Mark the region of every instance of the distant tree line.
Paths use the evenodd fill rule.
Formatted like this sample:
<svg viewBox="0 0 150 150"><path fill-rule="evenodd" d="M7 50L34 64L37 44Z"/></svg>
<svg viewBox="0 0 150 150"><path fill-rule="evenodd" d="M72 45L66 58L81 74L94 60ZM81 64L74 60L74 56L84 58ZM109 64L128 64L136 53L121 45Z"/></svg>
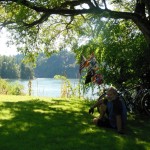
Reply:
<svg viewBox="0 0 150 150"><path fill-rule="evenodd" d="M44 54L40 54L37 59L36 66L34 67L28 64L23 63L23 55L9 56L0 56L0 76L1 78L18 79L18 78L23 79L32 79L33 77L40 78L52 78L56 75L62 75L67 77L68 78L78 78L78 65L76 64L75 55L74 53L66 51L61 51L58 53L56 53L52 55L48 59Z"/></svg>
<svg viewBox="0 0 150 150"><path fill-rule="evenodd" d="M78 78L78 74L79 74L78 68L79 68L77 64L76 65L75 54L72 52L65 51L61 51L58 53L52 54L50 58L46 58L44 54L39 55L39 57L37 59L36 68L35 66L34 73L35 77L52 78L56 75L62 75L67 77L68 78Z"/></svg>
<svg viewBox="0 0 150 150"><path fill-rule="evenodd" d="M21 58L18 54L18 56L0 56L0 77L3 78L15 79L19 78L24 79L30 79L28 78L32 79L33 77L33 73L34 73L32 68L30 66L26 65L21 61L22 57L21 55Z"/></svg>

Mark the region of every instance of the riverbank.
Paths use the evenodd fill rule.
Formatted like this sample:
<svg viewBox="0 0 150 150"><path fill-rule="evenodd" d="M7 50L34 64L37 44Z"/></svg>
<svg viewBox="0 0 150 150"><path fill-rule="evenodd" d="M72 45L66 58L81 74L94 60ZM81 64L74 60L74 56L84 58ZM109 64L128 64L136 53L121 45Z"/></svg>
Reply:
<svg viewBox="0 0 150 150"><path fill-rule="evenodd" d="M61 96L61 92L63 84L63 81L61 80L56 79L52 78L38 78L31 80L31 94L32 96L43 97L48 97L59 98ZM7 83L8 82L12 84L16 84L17 83L23 86L24 88L23 93L29 95L29 90L28 83L29 85L29 80L25 80L21 79L20 80L16 79L7 79ZM88 93L83 95L83 93L80 94L86 98L87 96L90 99L95 99L99 97L95 94L95 95L93 94L98 92L98 89L96 89L93 91L90 89ZM77 89L79 83L79 79L69 79L69 81L71 85L72 89ZM78 90L77 91L78 93Z"/></svg>

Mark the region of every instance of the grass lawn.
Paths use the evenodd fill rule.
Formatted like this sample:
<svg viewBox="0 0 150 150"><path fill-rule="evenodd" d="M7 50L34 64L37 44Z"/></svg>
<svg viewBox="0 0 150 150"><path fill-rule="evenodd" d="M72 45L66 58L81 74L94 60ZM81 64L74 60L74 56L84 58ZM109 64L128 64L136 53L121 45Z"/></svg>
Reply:
<svg viewBox="0 0 150 150"><path fill-rule="evenodd" d="M140 117L129 117L126 135L118 135L115 131L108 129L98 128L92 124L92 118L98 115L96 112L93 116L88 114L88 110L91 105L89 101L82 100L76 99L60 99L40 98L25 96L8 96L0 95L0 150L150 150L150 117L138 118Z"/></svg>

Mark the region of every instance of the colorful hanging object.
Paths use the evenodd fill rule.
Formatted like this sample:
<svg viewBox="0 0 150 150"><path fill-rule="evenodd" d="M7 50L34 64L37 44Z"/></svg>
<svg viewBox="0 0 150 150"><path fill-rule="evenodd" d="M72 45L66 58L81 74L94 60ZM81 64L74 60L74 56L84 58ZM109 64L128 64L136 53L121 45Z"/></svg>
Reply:
<svg viewBox="0 0 150 150"><path fill-rule="evenodd" d="M93 70L91 69L95 70L96 65L97 67L97 62L95 57L94 54L92 54L89 59L89 64L88 71Z"/></svg>
<svg viewBox="0 0 150 150"><path fill-rule="evenodd" d="M99 85L103 83L103 76L99 73L97 73L99 69L99 66L94 55L94 54L93 52L87 60L82 54L81 58L79 70L80 75L82 71L84 68L87 68L87 74L85 80L85 84L87 84L91 82Z"/></svg>
<svg viewBox="0 0 150 150"><path fill-rule="evenodd" d="M89 66L89 62L82 54L81 58L79 70L80 75L81 73L81 72L84 68Z"/></svg>

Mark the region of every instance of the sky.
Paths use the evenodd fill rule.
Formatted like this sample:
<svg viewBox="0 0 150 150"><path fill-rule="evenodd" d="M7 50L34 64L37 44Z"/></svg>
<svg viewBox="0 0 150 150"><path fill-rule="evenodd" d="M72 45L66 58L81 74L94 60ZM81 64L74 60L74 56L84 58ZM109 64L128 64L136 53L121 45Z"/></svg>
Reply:
<svg viewBox="0 0 150 150"><path fill-rule="evenodd" d="M8 41L8 37L7 36L9 33L4 30L0 31L0 55L4 55L9 56L17 55L18 53L17 54L17 49L15 45L10 46L8 47L6 43Z"/></svg>

